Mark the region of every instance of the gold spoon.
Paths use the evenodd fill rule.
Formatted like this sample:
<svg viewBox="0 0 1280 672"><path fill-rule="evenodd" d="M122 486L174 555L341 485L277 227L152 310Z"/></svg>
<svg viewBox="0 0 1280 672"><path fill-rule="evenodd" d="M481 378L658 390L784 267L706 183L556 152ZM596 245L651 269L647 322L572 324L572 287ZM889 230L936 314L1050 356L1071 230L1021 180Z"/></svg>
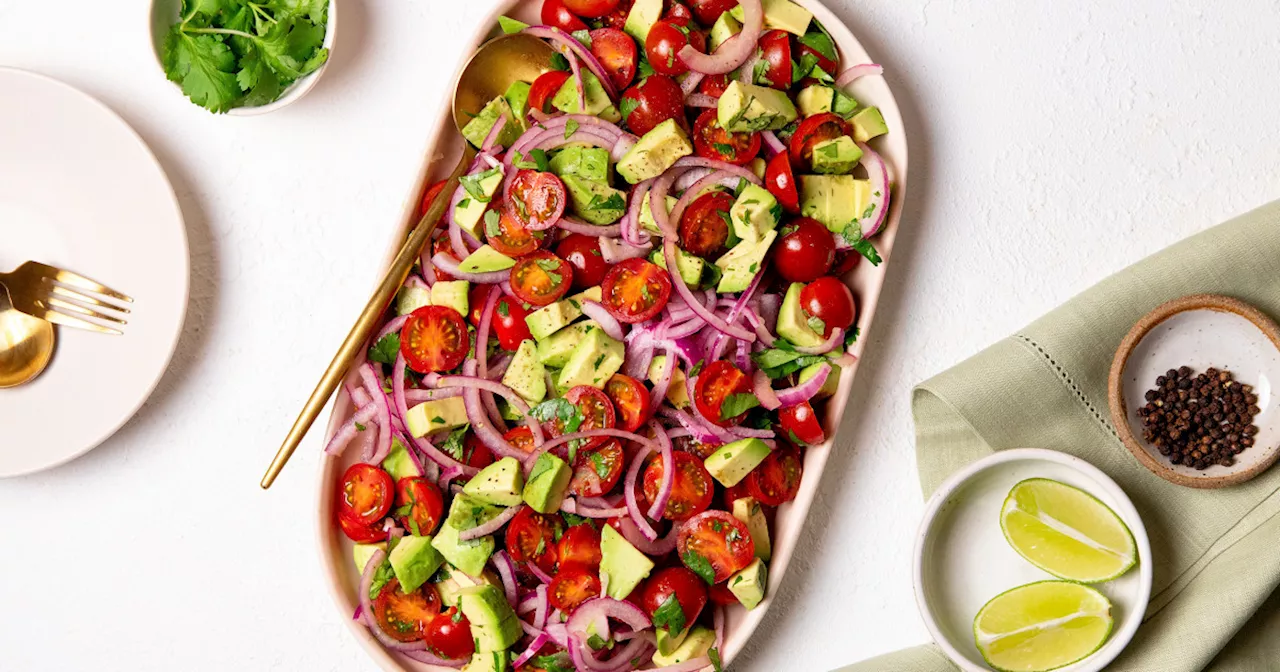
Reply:
<svg viewBox="0 0 1280 672"><path fill-rule="evenodd" d="M378 326L387 307L407 277L424 246L429 240L450 200L447 196L456 190L459 178L475 159L476 149L464 142L465 148L443 191L419 222L394 260L310 397L261 481L261 488L269 488L346 374L350 365ZM542 40L528 35L514 34L495 38L481 47L464 68L455 87L453 101L453 118L458 131L491 100L505 93L508 87L517 80L531 82L550 69L554 50Z"/></svg>
<svg viewBox="0 0 1280 672"><path fill-rule="evenodd" d="M37 377L47 366L55 349L56 339L53 325L46 321L29 316L10 307L7 292L0 286L0 388L17 387Z"/></svg>

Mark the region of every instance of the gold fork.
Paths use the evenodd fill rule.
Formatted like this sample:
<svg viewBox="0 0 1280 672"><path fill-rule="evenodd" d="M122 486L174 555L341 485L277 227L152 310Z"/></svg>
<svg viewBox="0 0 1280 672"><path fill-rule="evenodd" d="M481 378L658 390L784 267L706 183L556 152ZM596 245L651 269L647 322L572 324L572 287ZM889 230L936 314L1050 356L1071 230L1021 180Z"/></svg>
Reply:
<svg viewBox="0 0 1280 672"><path fill-rule="evenodd" d="M78 274L29 260L9 274L0 273L0 285L7 291L12 307L22 313L60 325L108 334L119 335L123 333L119 329L89 321L86 317L112 325L124 326L128 323L119 316L129 314L130 310L124 304L134 303L131 297Z"/></svg>

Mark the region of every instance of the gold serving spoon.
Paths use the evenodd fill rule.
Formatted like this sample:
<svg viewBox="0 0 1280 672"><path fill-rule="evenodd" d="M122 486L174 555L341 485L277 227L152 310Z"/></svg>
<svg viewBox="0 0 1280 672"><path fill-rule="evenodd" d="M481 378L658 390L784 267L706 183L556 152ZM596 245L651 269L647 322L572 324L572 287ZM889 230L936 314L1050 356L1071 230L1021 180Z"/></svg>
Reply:
<svg viewBox="0 0 1280 672"><path fill-rule="evenodd" d="M37 377L47 367L55 348L56 338L53 325L47 321L31 317L11 307L4 289L0 289L0 389L19 386Z"/></svg>
<svg viewBox="0 0 1280 672"><path fill-rule="evenodd" d="M388 306L403 283L440 220L461 177L475 158L476 150L467 143L458 163L441 194L414 228L314 390L262 479L261 488L270 487L345 376L350 366L377 327ZM516 81L533 81L541 74L551 69L553 49L542 40L528 35L514 34L496 38L483 45L472 57L460 75L453 95L453 118L458 131L491 100L505 93L508 87Z"/></svg>

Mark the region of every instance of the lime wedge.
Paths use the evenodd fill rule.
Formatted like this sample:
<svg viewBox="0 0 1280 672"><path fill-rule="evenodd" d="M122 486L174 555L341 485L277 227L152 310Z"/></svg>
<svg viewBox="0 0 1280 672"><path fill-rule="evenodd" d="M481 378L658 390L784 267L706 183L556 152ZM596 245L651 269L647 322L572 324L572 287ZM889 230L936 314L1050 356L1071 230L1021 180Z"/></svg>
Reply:
<svg viewBox="0 0 1280 672"><path fill-rule="evenodd" d="M1029 562L1057 577L1083 583L1096 583L1116 579L1137 564L1137 550L1131 531L1112 510L1088 493L1068 485L1048 479L1028 479L1015 485L1004 502L1001 513L1001 527L1010 545Z"/></svg>
<svg viewBox="0 0 1280 672"><path fill-rule="evenodd" d="M1004 672L1040 672L1056 669L1078 661L1094 653L1105 643L1112 629L1111 605L1107 598L1091 587L1066 581L1044 581L1015 588L999 595L985 604L974 619L975 643L989 665Z"/></svg>

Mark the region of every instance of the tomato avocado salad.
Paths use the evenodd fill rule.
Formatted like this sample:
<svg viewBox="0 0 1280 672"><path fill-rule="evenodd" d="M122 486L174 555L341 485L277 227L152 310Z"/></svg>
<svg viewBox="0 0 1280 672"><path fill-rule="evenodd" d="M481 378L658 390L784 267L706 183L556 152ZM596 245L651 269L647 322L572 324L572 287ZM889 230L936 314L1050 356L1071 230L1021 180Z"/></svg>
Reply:
<svg viewBox="0 0 1280 672"><path fill-rule="evenodd" d="M360 581L356 616L386 648L417 661L475 671L719 670L725 609L756 609L766 597L774 513L800 493L805 451L830 437L821 420L858 333L855 297L839 277L860 262L879 264L872 238L884 226L889 198L889 170L869 143L888 131L878 108L861 105L843 90L853 78L881 72L873 63L843 69L833 40L804 7L787 0L543 0L540 26L502 17L501 29L545 38L557 51L553 69L489 102L462 131L479 155L453 194L440 183L426 187L421 209L447 198L444 225L405 284L347 389L356 410L325 450L360 454L338 483L335 523L352 542Z"/></svg>

